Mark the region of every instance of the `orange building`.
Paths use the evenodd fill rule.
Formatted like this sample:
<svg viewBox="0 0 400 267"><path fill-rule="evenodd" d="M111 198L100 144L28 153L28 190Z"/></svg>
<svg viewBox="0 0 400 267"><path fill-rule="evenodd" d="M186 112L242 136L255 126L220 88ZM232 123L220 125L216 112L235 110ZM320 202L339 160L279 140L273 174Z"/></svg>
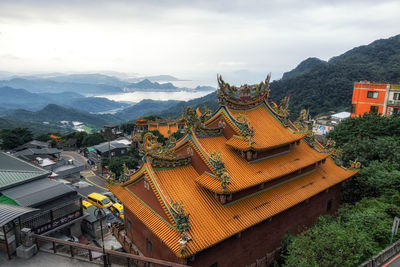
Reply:
<svg viewBox="0 0 400 267"><path fill-rule="evenodd" d="M176 120L157 120L153 121L147 120L144 118L139 118L136 122L136 128L134 134L135 135L140 135L144 132L150 131L157 130L166 138L167 138L172 134L179 131L184 132L185 127L184 129L185 124L184 119L180 118Z"/></svg>
<svg viewBox="0 0 400 267"><path fill-rule="evenodd" d="M354 83L352 102L352 112L351 116L354 117L360 116L366 113L371 112L381 114L384 116L395 114L400 114L400 85L393 84L377 83L372 83L365 81Z"/></svg>
<svg viewBox="0 0 400 267"><path fill-rule="evenodd" d="M215 113L206 117L189 108L186 113L186 125L191 131L176 143L163 148L150 139L144 141L145 163L124 184L112 184L108 186L112 193L125 205L124 229L119 228L115 234L127 252L138 253L134 246L144 255L192 266L244 266L254 264L270 264L278 253L281 241L286 232L299 233L304 227L312 225L320 214L334 214L339 205L341 183L355 174L358 170L340 168L330 158L332 153L321 145L311 136L304 120L300 119L294 124L288 118L288 103L286 99L279 105L268 103L269 79L256 85L231 86L220 78L218 96L220 107Z"/></svg>

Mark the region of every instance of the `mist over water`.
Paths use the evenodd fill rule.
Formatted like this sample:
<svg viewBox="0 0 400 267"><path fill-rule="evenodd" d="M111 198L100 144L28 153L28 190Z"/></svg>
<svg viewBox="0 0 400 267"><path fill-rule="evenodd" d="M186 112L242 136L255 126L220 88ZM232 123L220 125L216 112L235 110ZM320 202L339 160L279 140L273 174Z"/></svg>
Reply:
<svg viewBox="0 0 400 267"><path fill-rule="evenodd" d="M125 93L118 94L102 95L97 96L100 97L104 97L114 101L135 102L139 102L144 99L160 100L164 101L169 100L175 100L186 101L204 96L212 92L213 91L185 91L180 91L170 92L156 91L140 91Z"/></svg>

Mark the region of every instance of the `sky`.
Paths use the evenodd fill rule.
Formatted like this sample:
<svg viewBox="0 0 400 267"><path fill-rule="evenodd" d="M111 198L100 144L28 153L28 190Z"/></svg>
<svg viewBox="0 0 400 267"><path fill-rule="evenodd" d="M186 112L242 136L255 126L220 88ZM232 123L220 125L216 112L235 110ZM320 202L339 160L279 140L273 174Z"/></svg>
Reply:
<svg viewBox="0 0 400 267"><path fill-rule="evenodd" d="M400 1L340 0L323 1L311 0L303 1L281 0L264 1L246 0L200 1L158 0L136 1L103 0L89 1L68 0L64 1L36 0L32 1L0 0L0 70L19 73L62 72L90 72L111 71L122 72L134 75L149 75L168 74L184 79L193 79L203 85L215 83L217 73L222 74L225 79L236 83L259 82L270 72L275 80L308 57L316 57L327 60L357 46L368 44L377 39L386 38L400 33L399 21Z"/></svg>

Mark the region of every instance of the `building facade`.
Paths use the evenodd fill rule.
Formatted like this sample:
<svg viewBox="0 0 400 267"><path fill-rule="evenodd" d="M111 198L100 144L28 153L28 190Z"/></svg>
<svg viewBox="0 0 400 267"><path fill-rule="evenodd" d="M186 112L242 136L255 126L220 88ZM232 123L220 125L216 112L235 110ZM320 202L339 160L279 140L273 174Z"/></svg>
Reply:
<svg viewBox="0 0 400 267"><path fill-rule="evenodd" d="M374 83L363 81L354 84L353 90L352 105L352 109L351 116L354 117L362 116L363 114L371 112L374 113L381 114L385 116L396 114L400 114L400 85L398 84Z"/></svg>
<svg viewBox="0 0 400 267"><path fill-rule="evenodd" d="M257 85L244 85L239 88L226 83L219 77L218 99L220 107L214 114L202 114L191 109L186 110L186 126L190 131L178 142L161 147L148 134L144 143L145 164L123 184L110 184L109 189L125 206L125 226L122 243L126 251L132 251L126 240L130 240L143 255L195 266L246 266L257 262L258 266L270 264L278 253L280 244L286 232L298 233L314 222L319 215L335 213L339 204L341 183L355 174L357 170L340 168L330 159L331 153L313 138L303 116L293 124L288 118L288 98L284 99L280 105L268 102L269 88L269 78Z"/></svg>

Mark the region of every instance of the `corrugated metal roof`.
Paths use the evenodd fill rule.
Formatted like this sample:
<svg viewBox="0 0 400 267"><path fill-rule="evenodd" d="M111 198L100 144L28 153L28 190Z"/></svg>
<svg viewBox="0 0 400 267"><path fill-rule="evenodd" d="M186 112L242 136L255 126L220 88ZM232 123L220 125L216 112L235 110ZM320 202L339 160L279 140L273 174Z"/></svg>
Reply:
<svg viewBox="0 0 400 267"><path fill-rule="evenodd" d="M52 172L45 170L5 153L0 152L0 190L3 190L19 184L27 182L33 180L43 178L47 176Z"/></svg>
<svg viewBox="0 0 400 267"><path fill-rule="evenodd" d="M22 206L36 207L37 206L44 203L63 196L70 193L75 191L68 186L63 184L56 181L45 178L43 179L37 180L2 191L2 194L12 199Z"/></svg>
<svg viewBox="0 0 400 267"><path fill-rule="evenodd" d="M4 226L4 225L13 220L19 217L24 214L35 211L36 209L25 207L13 206L15 205L0 204L0 227Z"/></svg>
<svg viewBox="0 0 400 267"><path fill-rule="evenodd" d="M21 156L34 155L51 155L61 153L61 151L56 148L39 148L41 149L35 148L29 148L13 153L13 155L17 157Z"/></svg>

